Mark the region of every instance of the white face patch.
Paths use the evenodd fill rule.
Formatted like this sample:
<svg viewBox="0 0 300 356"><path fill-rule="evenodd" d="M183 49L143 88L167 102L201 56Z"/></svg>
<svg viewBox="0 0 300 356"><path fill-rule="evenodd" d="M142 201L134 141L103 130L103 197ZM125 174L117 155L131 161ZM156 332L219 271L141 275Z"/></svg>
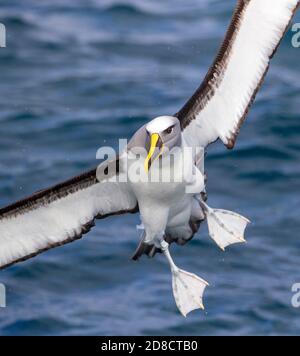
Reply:
<svg viewBox="0 0 300 356"><path fill-rule="evenodd" d="M146 129L150 134L157 133L159 134L160 133L167 129L171 126L176 124L178 121L178 119L174 117L170 116L161 116L154 119L147 124Z"/></svg>

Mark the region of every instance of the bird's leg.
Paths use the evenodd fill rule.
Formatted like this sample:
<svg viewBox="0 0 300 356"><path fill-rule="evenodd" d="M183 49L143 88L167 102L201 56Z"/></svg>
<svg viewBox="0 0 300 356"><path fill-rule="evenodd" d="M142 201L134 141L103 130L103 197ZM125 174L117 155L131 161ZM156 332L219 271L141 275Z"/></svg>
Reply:
<svg viewBox="0 0 300 356"><path fill-rule="evenodd" d="M164 240L160 240L160 247L167 259L171 268L173 293L175 300L176 304L182 315L186 317L188 313L196 309L204 309L202 300L204 291L208 284L208 283L194 274L184 271L178 268L175 264L170 254L169 249L169 244Z"/></svg>
<svg viewBox="0 0 300 356"><path fill-rule="evenodd" d="M216 242L219 247L223 250L228 246L233 244L242 243L246 242L244 237L244 233L247 226L250 222L249 220L242 216L233 212L219 209L211 209L201 198L198 200L200 205L206 214L209 232L210 237Z"/></svg>
<svg viewBox="0 0 300 356"><path fill-rule="evenodd" d="M137 229L142 230L141 239L141 240L135 252L132 257L132 260L137 261L138 261L141 256L145 254L146 255L151 258L155 256L156 253L160 253L161 252L160 247L156 247L155 244L148 244L145 242L146 238L146 233L142 225L141 225L137 227L139 228Z"/></svg>

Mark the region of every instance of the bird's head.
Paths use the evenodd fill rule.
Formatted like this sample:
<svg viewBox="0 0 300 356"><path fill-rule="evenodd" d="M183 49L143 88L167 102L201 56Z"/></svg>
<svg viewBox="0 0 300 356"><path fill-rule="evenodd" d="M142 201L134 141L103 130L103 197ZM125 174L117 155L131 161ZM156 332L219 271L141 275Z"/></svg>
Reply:
<svg viewBox="0 0 300 356"><path fill-rule="evenodd" d="M146 126L146 131L147 135L146 146L148 154L145 160L144 165L146 172L148 172L152 163L164 153L169 152L175 147L181 146L181 129L179 120L175 117L169 116L161 116L156 118L149 122Z"/></svg>

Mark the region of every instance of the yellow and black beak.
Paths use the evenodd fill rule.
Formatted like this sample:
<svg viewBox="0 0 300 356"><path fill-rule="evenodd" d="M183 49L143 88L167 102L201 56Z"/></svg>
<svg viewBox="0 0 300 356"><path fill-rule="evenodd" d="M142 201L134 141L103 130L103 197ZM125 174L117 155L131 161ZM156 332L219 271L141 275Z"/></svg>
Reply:
<svg viewBox="0 0 300 356"><path fill-rule="evenodd" d="M150 137L150 145L149 149L148 154L144 162L144 168L147 173L148 173L152 163L159 157L163 148L163 144L159 134L155 133L152 133Z"/></svg>

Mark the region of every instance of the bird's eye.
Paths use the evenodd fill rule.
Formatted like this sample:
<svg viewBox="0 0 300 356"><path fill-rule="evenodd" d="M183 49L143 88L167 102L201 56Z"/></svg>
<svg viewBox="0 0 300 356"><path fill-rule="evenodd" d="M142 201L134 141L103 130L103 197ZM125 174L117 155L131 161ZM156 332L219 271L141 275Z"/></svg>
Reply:
<svg viewBox="0 0 300 356"><path fill-rule="evenodd" d="M171 134L173 130L173 126L168 128L165 130L166 135L167 134Z"/></svg>

